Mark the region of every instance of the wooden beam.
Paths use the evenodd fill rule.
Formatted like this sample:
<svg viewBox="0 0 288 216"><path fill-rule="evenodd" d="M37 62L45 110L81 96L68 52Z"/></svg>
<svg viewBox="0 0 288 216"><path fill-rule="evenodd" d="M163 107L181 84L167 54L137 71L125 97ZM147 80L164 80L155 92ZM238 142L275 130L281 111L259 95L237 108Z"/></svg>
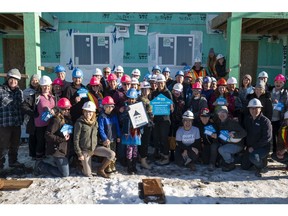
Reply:
<svg viewBox="0 0 288 216"><path fill-rule="evenodd" d="M275 26L275 23L276 25L278 21L279 23L279 19L268 19L270 20L266 20L266 24L265 24L256 30L257 33L261 34L265 32L267 32L267 30Z"/></svg>
<svg viewBox="0 0 288 216"><path fill-rule="evenodd" d="M272 34L274 32L278 30L276 29L280 29L284 27L282 26L286 27L288 25L288 21L286 20L282 20L280 21L276 24L275 24L273 28L270 28L267 32L268 34Z"/></svg>
<svg viewBox="0 0 288 216"><path fill-rule="evenodd" d="M7 77L7 73L0 73L0 78L6 78ZM29 79L29 76L25 74L21 74L21 78Z"/></svg>
<svg viewBox="0 0 288 216"><path fill-rule="evenodd" d="M19 27L19 25L14 22L9 20L9 19L6 18L4 14L0 14L0 22L6 26L11 27L9 28L16 29L16 31Z"/></svg>
<svg viewBox="0 0 288 216"><path fill-rule="evenodd" d="M242 30L243 32L248 28L252 26L257 24L257 23L261 22L261 19L248 19L250 20L243 25L242 26Z"/></svg>
<svg viewBox="0 0 288 216"><path fill-rule="evenodd" d="M211 28L214 29L218 29L220 25L221 26L223 25L228 22L227 21L227 20L230 16L231 18L231 13L223 13L211 20Z"/></svg>
<svg viewBox="0 0 288 216"><path fill-rule="evenodd" d="M18 25L24 26L23 25L23 18L21 18L14 14L3 14L3 16L4 16L11 21L17 24Z"/></svg>

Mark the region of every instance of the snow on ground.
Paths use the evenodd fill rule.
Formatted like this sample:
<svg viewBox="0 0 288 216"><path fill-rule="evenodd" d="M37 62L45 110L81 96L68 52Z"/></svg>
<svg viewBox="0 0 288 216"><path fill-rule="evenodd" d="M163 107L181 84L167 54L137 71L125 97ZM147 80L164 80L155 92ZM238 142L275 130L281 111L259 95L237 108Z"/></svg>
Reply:
<svg viewBox="0 0 288 216"><path fill-rule="evenodd" d="M26 179L33 180L33 184L28 188L14 191L0 191L0 204L145 204L139 197L138 190L138 183L145 178L160 178L162 181L167 204L288 204L288 181L287 172L283 169L284 165L274 162L269 164L270 170L261 178L254 176L254 170L244 171L239 166L234 170L228 173L224 172L219 168L213 172L209 172L206 165L197 165L197 171L193 173L186 168L180 168L173 164L166 166L159 167L154 165L151 171L141 169L138 164L139 175L127 175L126 170L121 165L117 164L118 173L112 175L112 179L106 179L99 177L85 177L74 174L65 178L56 178L41 176L36 177L31 173L25 174L19 177L15 175L7 178ZM33 163L28 156L28 148L27 144L20 146L19 155L19 161L24 162L27 167L33 167ZM94 162L93 166L100 166Z"/></svg>

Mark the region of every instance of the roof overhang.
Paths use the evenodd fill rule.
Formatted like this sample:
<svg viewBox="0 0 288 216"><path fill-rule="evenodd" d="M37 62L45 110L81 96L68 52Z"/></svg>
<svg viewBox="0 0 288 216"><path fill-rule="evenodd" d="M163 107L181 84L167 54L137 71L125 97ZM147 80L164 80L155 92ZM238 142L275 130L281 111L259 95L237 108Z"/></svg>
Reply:
<svg viewBox="0 0 288 216"><path fill-rule="evenodd" d="M23 13L0 13L0 34L5 34L22 33L23 35L24 29L24 22ZM52 27L52 25L47 21L41 17L39 17L40 21L40 29L50 27Z"/></svg>
<svg viewBox="0 0 288 216"><path fill-rule="evenodd" d="M288 22L287 15L285 14L277 14L274 16L269 16L270 14L267 15L267 17L264 17L265 13L263 13L264 15L257 17L257 15L254 17L250 15L246 17L244 15L242 18L242 34L264 35L279 36L288 34ZM227 20L231 17L232 13L223 13L212 19L211 24L211 28L214 29L218 29L224 31L226 31L227 27Z"/></svg>

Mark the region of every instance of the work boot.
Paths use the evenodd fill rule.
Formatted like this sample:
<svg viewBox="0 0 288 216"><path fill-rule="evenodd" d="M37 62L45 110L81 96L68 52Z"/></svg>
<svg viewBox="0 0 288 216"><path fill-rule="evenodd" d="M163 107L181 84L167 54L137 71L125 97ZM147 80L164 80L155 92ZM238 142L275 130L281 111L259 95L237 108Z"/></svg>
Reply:
<svg viewBox="0 0 288 216"><path fill-rule="evenodd" d="M136 174L135 173L133 169L133 163L132 159L127 159L127 170L128 174L132 175Z"/></svg>
<svg viewBox="0 0 288 216"><path fill-rule="evenodd" d="M141 167L147 169L151 169L151 167L147 162L147 158L145 157L146 158L141 158Z"/></svg>
<svg viewBox="0 0 288 216"><path fill-rule="evenodd" d="M105 158L102 163L101 167L99 167L97 171L97 175L101 176L105 178L110 178L110 175L109 175L105 173L105 170L107 167L112 162L106 158Z"/></svg>
<svg viewBox="0 0 288 216"><path fill-rule="evenodd" d="M156 160L156 165L162 166L167 165L169 165L170 161L169 159L169 155L164 155L161 160L157 161Z"/></svg>
<svg viewBox="0 0 288 216"><path fill-rule="evenodd" d="M106 171L104 172L109 174L113 172L112 169L112 160L105 170Z"/></svg>
<svg viewBox="0 0 288 216"><path fill-rule="evenodd" d="M230 164L227 163L226 162L222 168L222 171L227 172L234 170L236 167L234 163L228 163Z"/></svg>

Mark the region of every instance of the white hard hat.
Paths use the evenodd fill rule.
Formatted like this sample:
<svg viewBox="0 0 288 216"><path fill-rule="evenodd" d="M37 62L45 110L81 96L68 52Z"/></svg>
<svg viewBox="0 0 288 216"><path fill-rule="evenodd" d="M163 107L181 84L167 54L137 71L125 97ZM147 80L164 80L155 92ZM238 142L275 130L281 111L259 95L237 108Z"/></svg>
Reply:
<svg viewBox="0 0 288 216"><path fill-rule="evenodd" d="M182 116L183 119L194 119L194 114L189 110L187 110L187 112L186 110Z"/></svg>
<svg viewBox="0 0 288 216"><path fill-rule="evenodd" d="M195 64L197 62L202 62L200 58L198 57L197 56L194 60Z"/></svg>
<svg viewBox="0 0 288 216"><path fill-rule="evenodd" d="M259 107L263 107L259 99L255 98L254 98L250 100L247 107L249 108L252 107L250 108L254 107L258 108Z"/></svg>
<svg viewBox="0 0 288 216"><path fill-rule="evenodd" d="M216 60L218 60L222 58L223 58L225 57L221 54L219 54L216 56Z"/></svg>
<svg viewBox="0 0 288 216"><path fill-rule="evenodd" d="M288 119L288 112L287 110L284 114L284 119Z"/></svg>
<svg viewBox="0 0 288 216"><path fill-rule="evenodd" d="M237 81L235 77L229 77L227 81L227 84L237 84Z"/></svg>
<svg viewBox="0 0 288 216"><path fill-rule="evenodd" d="M151 88L151 86L149 82L145 81L144 81L142 82L141 82L140 86L141 90L143 87L143 89L147 88Z"/></svg>
<svg viewBox="0 0 288 216"><path fill-rule="evenodd" d="M137 78L133 77L131 79L131 84L139 84L139 82Z"/></svg>
<svg viewBox="0 0 288 216"><path fill-rule="evenodd" d="M96 68L95 71L94 75L99 75L103 76L102 71L98 68Z"/></svg>
<svg viewBox="0 0 288 216"><path fill-rule="evenodd" d="M175 90L181 92L183 91L183 85L180 83L176 83L175 85L174 83L173 90Z"/></svg>
<svg viewBox="0 0 288 216"><path fill-rule="evenodd" d="M136 68L136 69L133 70L131 74L134 75L142 76L141 75L141 74L140 70Z"/></svg>
<svg viewBox="0 0 288 216"><path fill-rule="evenodd" d="M22 79L21 78L21 74L19 70L15 68L10 70L7 72L8 79L10 77L16 78L18 80Z"/></svg>
<svg viewBox="0 0 288 216"><path fill-rule="evenodd" d="M268 73L264 71L263 71L259 73L258 78L262 77L267 78L268 78Z"/></svg>
<svg viewBox="0 0 288 216"><path fill-rule="evenodd" d="M119 65L119 67L118 65L115 69L116 74L117 72L124 73L124 71L123 67Z"/></svg>
<svg viewBox="0 0 288 216"><path fill-rule="evenodd" d="M166 79L164 75L162 74L158 74L157 77L157 82L166 82Z"/></svg>
<svg viewBox="0 0 288 216"><path fill-rule="evenodd" d="M40 78L40 82L39 82L41 86L50 85L52 84L52 81L50 77L45 75L44 75Z"/></svg>
<svg viewBox="0 0 288 216"><path fill-rule="evenodd" d="M91 102L93 101L89 101L85 103L84 104L82 107L83 110L92 111L92 112L96 112L96 107L95 103Z"/></svg>

